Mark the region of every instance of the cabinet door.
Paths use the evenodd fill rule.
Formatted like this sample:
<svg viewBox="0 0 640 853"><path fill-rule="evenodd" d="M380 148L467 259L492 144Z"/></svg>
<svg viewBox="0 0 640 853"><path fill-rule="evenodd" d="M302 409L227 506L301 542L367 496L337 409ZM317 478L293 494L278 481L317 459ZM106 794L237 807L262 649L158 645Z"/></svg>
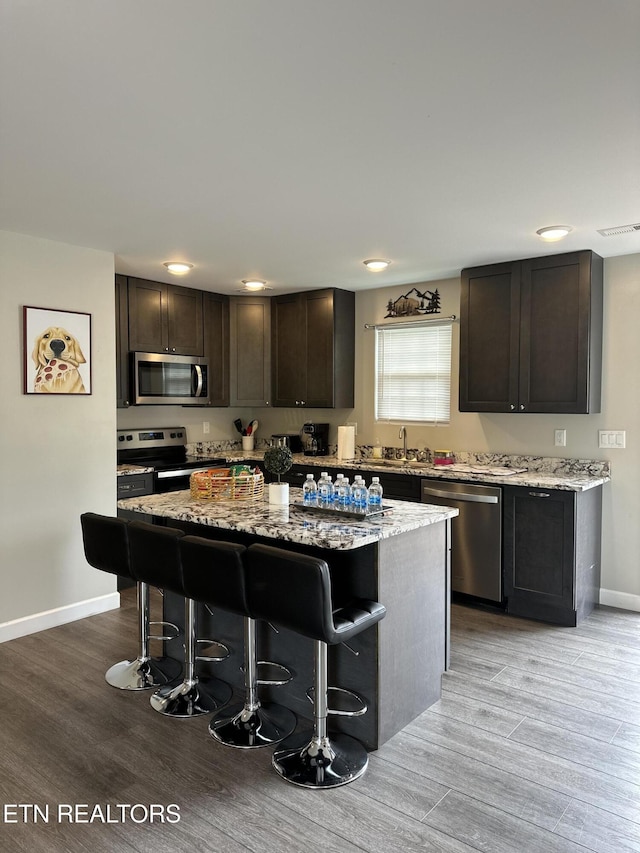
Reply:
<svg viewBox="0 0 640 853"><path fill-rule="evenodd" d="M167 348L169 352L181 355L203 355L204 351L203 318L203 291L167 285L166 298L166 308Z"/></svg>
<svg viewBox="0 0 640 853"><path fill-rule="evenodd" d="M333 292L328 290L303 293L302 302L302 352L304 381L300 394L304 405L315 407L329 407L333 405L334 349L334 311Z"/></svg>
<svg viewBox="0 0 640 853"><path fill-rule="evenodd" d="M115 278L116 312L116 402L117 408L126 408L130 405L129 400L129 347L127 289L127 278L117 274Z"/></svg>
<svg viewBox="0 0 640 853"><path fill-rule="evenodd" d="M230 298L230 402L232 406L269 406L271 398L271 322L270 297L239 296Z"/></svg>
<svg viewBox="0 0 640 853"><path fill-rule="evenodd" d="M600 411L600 364L602 313L602 297L601 274L598 282L597 268L592 269L593 253L585 251L523 261L521 281L520 406L522 411L556 413L584 413Z"/></svg>
<svg viewBox="0 0 640 853"><path fill-rule="evenodd" d="M517 411L518 402L518 357L520 305L519 268L517 263L506 263L463 270L461 280L460 337L460 374L459 411L500 412Z"/></svg>
<svg viewBox="0 0 640 853"><path fill-rule="evenodd" d="M504 491L504 589L508 613L570 625L576 625L575 588L575 535L576 501L575 493L567 491L506 487Z"/></svg>
<svg viewBox="0 0 640 853"><path fill-rule="evenodd" d="M306 346L306 339L301 321L300 294L291 294L272 298L272 390L274 406L289 407L299 406L304 399L302 392L304 377L303 345Z"/></svg>
<svg viewBox="0 0 640 853"><path fill-rule="evenodd" d="M166 290L166 284L134 278L128 278L129 346L132 351L153 352L165 352L167 337Z"/></svg>
<svg viewBox="0 0 640 853"><path fill-rule="evenodd" d="M229 298L223 295L211 293L204 293L204 305L205 355L209 360L209 380L208 395L211 406L229 406Z"/></svg>

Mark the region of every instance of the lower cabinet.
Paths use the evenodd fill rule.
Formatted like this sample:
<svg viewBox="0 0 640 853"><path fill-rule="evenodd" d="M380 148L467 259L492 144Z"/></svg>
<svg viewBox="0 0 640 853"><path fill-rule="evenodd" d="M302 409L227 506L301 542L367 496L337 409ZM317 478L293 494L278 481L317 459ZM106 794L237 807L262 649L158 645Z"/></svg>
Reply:
<svg viewBox="0 0 640 853"><path fill-rule="evenodd" d="M507 613L573 627L591 612L599 597L600 575L602 488L598 487L582 492L521 487L504 487L504 546L503 559L505 600Z"/></svg>

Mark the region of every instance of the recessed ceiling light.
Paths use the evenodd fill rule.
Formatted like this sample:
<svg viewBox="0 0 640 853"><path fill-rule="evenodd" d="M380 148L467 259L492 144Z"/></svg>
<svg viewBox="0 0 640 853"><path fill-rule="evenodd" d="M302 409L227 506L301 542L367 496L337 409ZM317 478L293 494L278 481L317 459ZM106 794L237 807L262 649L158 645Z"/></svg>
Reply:
<svg viewBox="0 0 640 853"><path fill-rule="evenodd" d="M192 269L194 265L190 263L182 262L166 262L163 264L167 269L167 270L173 274L178 275L183 275L187 273Z"/></svg>
<svg viewBox="0 0 640 853"><path fill-rule="evenodd" d="M536 232L543 240L551 242L552 241L556 241L564 238L572 230L571 226L561 225L553 225L555 226L550 226L539 229Z"/></svg>
<svg viewBox="0 0 640 853"><path fill-rule="evenodd" d="M262 280L252 279L248 280L241 280L244 286L244 290L251 291L259 291L272 288L268 288L266 282Z"/></svg>
<svg viewBox="0 0 640 853"><path fill-rule="evenodd" d="M391 260L379 259L369 259L362 262L370 271L380 271L385 269L391 264Z"/></svg>

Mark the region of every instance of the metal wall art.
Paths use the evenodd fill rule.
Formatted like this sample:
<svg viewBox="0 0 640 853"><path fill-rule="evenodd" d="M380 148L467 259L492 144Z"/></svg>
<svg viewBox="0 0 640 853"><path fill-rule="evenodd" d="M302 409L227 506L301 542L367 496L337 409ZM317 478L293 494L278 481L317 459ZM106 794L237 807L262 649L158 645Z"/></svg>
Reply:
<svg viewBox="0 0 640 853"><path fill-rule="evenodd" d="M440 313L441 309L439 290L420 292L415 286L408 293L388 302L386 318L410 316L434 314Z"/></svg>
<svg viewBox="0 0 640 853"><path fill-rule="evenodd" d="M24 394L68 394L91 395L91 315L86 313L23 306L23 317Z"/></svg>

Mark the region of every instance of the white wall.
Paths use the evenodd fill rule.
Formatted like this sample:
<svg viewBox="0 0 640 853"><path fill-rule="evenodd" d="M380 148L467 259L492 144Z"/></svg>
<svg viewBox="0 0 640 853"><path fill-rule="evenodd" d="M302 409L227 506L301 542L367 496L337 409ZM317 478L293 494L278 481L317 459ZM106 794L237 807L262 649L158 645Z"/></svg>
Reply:
<svg viewBox="0 0 640 853"><path fill-rule="evenodd" d="M3 342L3 367L0 373L0 398L2 402L2 467L0 479L0 540L2 551L2 594L0 598L0 641L118 605L115 578L90 568L84 560L79 515L86 510L115 514L115 353L114 266L112 254L0 231L0 338ZM23 395L22 332L22 309L23 305L90 313L92 322L92 395ZM33 342L26 342L30 354Z"/></svg>
<svg viewBox="0 0 640 853"><path fill-rule="evenodd" d="M605 259L603 375L602 414L585 415L479 414L457 411L459 326L454 324L452 371L452 408L450 425L437 427L408 424L408 447L421 448L484 451L591 459L610 459L613 481L604 487L602 602L640 610L640 571L638 565L640 550L640 494L637 487L640 462L638 431L640 424L640 396L638 392L637 375L640 358L640 335L637 328L640 315L640 254ZM363 329L364 324L383 321L388 300L408 291L411 285L357 293L356 301L356 407L351 417L358 422L358 443L373 443L378 436L383 444L398 445L398 425L375 424L373 416L373 375L374 333ZM439 289L442 300L442 315L459 314L460 283L458 278L424 284L424 289ZM625 450L598 449L598 429L625 429L627 446ZM557 427L567 429L567 447L554 447L554 431Z"/></svg>

